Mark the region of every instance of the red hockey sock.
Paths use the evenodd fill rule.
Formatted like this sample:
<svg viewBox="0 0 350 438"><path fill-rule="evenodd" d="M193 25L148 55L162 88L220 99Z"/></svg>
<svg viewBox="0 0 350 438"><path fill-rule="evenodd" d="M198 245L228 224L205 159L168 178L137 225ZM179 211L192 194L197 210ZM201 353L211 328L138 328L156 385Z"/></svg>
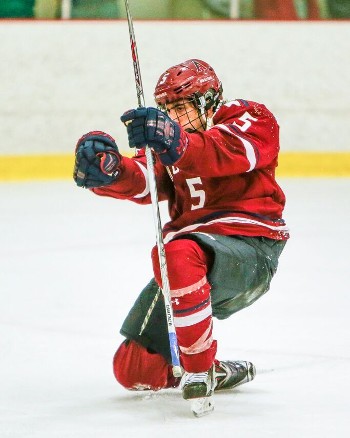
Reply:
<svg viewBox="0 0 350 438"><path fill-rule="evenodd" d="M181 363L185 370L189 372L200 372L208 370L214 361L216 350L216 343L212 337L212 314L210 294L210 287L206 276L211 260L211 256L203 251L197 243L188 239L177 239L166 244L165 248L174 317L174 323L179 344ZM153 248L152 257L155 277L157 282L161 285L161 277L157 249Z"/></svg>

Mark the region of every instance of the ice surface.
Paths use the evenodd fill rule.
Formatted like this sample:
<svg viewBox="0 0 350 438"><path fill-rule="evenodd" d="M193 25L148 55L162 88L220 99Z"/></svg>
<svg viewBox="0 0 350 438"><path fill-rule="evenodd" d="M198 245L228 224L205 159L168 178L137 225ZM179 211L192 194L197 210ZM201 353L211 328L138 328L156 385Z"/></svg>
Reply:
<svg viewBox="0 0 350 438"><path fill-rule="evenodd" d="M151 208L95 196L69 182L1 184L0 288L1 294L0 329L0 436L15 438L73 438L176 437L180 434L203 438L215 436L240 438L275 437L350 437L350 405L349 260L350 179L281 179L281 184L289 198L285 215L293 235L280 260L280 266L269 293L249 308L225 321L216 321L214 334L219 341L219 358L250 360L256 364L258 374L254 381L234 391L215 395L215 412L200 419L194 418L178 390L150 393L127 392L115 382L111 367L112 357L122 338L118 332L124 317L139 291L151 276L150 250L155 242Z"/></svg>

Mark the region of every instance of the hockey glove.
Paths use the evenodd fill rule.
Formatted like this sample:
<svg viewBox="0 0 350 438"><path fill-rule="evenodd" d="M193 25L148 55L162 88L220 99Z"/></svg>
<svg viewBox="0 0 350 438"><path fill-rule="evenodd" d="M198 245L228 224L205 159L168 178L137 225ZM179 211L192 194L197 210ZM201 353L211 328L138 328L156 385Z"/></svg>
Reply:
<svg viewBox="0 0 350 438"><path fill-rule="evenodd" d="M129 146L139 148L145 147L146 145L150 146L159 157L162 163L167 166L176 163L185 151L187 146L187 136L179 124L173 120L163 112L155 108L150 107L146 108L142 107L137 109L127 111L121 116L121 120L127 127Z"/></svg>
<svg viewBox="0 0 350 438"><path fill-rule="evenodd" d="M118 148L113 138L107 134L101 131L93 131L86 134L79 139L75 151L75 163L73 177L76 183L80 187L91 188L109 185L116 181L118 175L120 170L121 158Z"/></svg>

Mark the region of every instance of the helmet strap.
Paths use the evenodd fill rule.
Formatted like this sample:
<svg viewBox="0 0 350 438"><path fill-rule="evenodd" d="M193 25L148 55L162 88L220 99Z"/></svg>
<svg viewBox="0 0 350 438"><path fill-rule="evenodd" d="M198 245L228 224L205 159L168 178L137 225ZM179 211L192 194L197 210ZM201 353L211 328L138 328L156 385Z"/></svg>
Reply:
<svg viewBox="0 0 350 438"><path fill-rule="evenodd" d="M209 129L212 124L212 118L208 117L207 111L212 108L214 113L220 104L220 89L218 93L213 89L209 89L204 95L200 93L194 93L194 101L197 107L198 113L202 120L205 120L205 130Z"/></svg>

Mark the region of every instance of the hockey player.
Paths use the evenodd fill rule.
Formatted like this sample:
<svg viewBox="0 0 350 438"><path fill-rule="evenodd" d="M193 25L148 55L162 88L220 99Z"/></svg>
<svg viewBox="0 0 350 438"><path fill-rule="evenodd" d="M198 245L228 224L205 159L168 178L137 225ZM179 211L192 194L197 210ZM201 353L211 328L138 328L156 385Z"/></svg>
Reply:
<svg viewBox="0 0 350 438"><path fill-rule="evenodd" d="M254 365L246 361L221 361L216 359L217 343L212 337L213 317L224 319L251 304L269 289L271 280L276 271L279 257L289 236L282 214L286 198L274 178L279 149L279 127L274 116L264 105L242 99L227 102L223 100L222 85L212 67L199 59L191 59L169 69L161 75L155 89L155 100L158 108L138 108L125 112L120 118L127 128L129 145L138 149L137 156L130 158L121 155L113 138L97 130L84 135L77 143L74 178L78 186L89 188L97 195L129 200L141 204L151 203L147 177L147 168L144 148L148 144L153 150L159 201L168 200L170 220L163 230L174 319L184 374L181 380L182 395L186 399L208 398L215 390L230 388L253 379L255 375ZM154 277L141 293L122 325L121 332L126 338L115 354L113 363L115 377L125 388L154 390L178 386L180 381L171 375L170 355L164 305L161 293L141 335L140 330L148 311L162 284L157 249L153 248L152 253Z"/></svg>

